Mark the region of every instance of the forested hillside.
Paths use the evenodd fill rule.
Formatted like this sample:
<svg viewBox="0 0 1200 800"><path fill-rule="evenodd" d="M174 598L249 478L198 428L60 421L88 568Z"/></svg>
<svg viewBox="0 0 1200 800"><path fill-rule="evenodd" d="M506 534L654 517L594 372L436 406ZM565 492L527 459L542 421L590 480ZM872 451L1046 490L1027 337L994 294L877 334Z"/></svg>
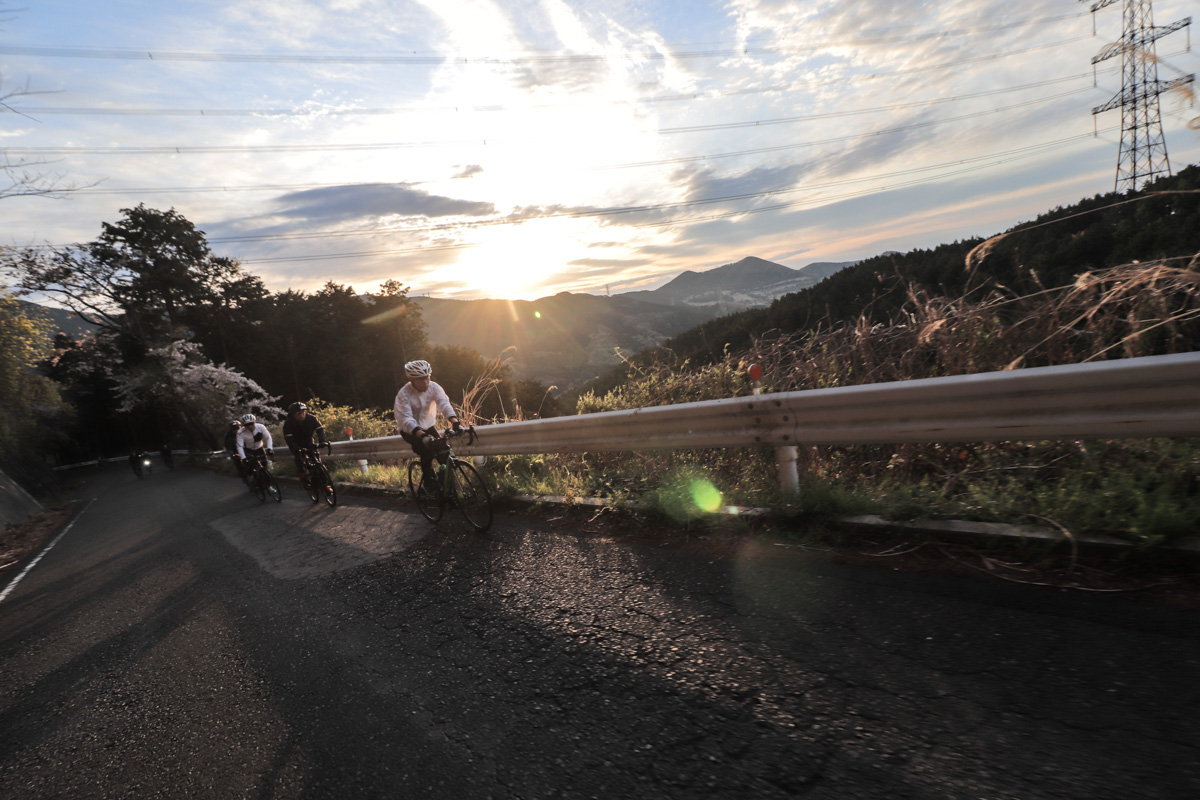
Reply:
<svg viewBox="0 0 1200 800"><path fill-rule="evenodd" d="M630 355L657 345L669 337L714 316L710 308L672 307L622 295L608 297L564 292L534 301L486 299L462 300L420 297L412 299L421 312L431 344L471 348L492 359L503 354L512 361L513 375L564 388L583 383L621 363L617 351Z"/></svg>
<svg viewBox="0 0 1200 800"><path fill-rule="evenodd" d="M67 460L119 455L131 448L156 450L162 445L216 448L231 418L250 412L274 423L291 400L314 400L381 413L390 412L395 392L406 382L403 366L408 359L425 358L435 363L439 380L456 403L482 379L486 382L473 407L485 419L521 406L555 414L555 403L542 384L513 378L503 363L491 363L467 347L430 347L420 310L399 280L385 281L378 293L360 293L331 281L316 292L269 292L259 277L243 270L235 260L213 254L202 231L173 209L166 212L141 206L122 210L122 220L105 224L94 242L53 249L0 250L0 275L22 291L48 297L95 323L87 333L61 332L50 346L44 334L21 336L20 364L37 363L73 414L51 420L52 406L22 389L23 417L10 407L9 415L65 434L57 455ZM32 332L47 314L12 300L0 318Z"/></svg>
<svg viewBox="0 0 1200 800"><path fill-rule="evenodd" d="M1026 294L1073 283L1079 274L1138 261L1168 260L1171 265L1184 266L1200 252L1200 166L1193 165L1136 193L1099 195L1068 207L1055 209L987 240L974 239L942 245L932 249L881 255L842 270L809 289L781 297L766 308L749 310L708 321L663 343L662 347L640 354L635 362L648 365L664 353L700 366L718 359L727 350L744 352L757 336L823 330L861 317L866 324L885 324L894 320L914 288L949 299L981 295L998 287L1011 294ZM621 367L593 382L587 389L600 393L623 383L628 369Z"/></svg>

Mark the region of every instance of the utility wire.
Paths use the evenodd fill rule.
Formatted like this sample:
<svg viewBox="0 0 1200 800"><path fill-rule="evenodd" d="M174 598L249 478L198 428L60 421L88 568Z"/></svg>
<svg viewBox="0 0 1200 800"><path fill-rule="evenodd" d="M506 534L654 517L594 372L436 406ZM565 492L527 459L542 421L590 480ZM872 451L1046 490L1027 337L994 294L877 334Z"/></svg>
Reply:
<svg viewBox="0 0 1200 800"><path fill-rule="evenodd" d="M474 113L503 112L513 110L502 106L468 107L460 106L369 108L332 108L220 109L176 109L130 108L94 106L88 107L10 107L0 109L30 117L41 115L143 116L182 116L218 118L236 116L270 117L379 116L425 113ZM690 101L776 92L780 93L796 91L804 88L904 76L956 68L969 64L1015 56L1074 42L1086 37L1076 37L1055 42L960 60L926 65L887 72L870 73L798 83L713 92L708 91L613 101L613 105ZM582 103L539 104L529 107L537 110L580 107ZM1100 74L1119 71L1119 65L1102 70ZM1077 76L1081 78L1093 73Z"/></svg>
<svg viewBox="0 0 1200 800"><path fill-rule="evenodd" d="M251 53L208 51L176 51L147 49L68 47L39 45L27 46L0 44L0 55L62 58L155 61L252 63L375 64L400 65L485 64L502 65L596 63L635 56L657 60L703 58L722 58L751 55L766 55L805 52L835 47L858 47L954 38L1079 18L1089 12L1074 13L988 26L979 26L923 33L801 43L797 45L769 47L725 47L697 50L627 50L615 53L579 54L548 53L543 51L519 51L507 56L448 55L430 51L412 51L408 54L308 53ZM668 45L667 47L685 47L689 45Z"/></svg>
<svg viewBox="0 0 1200 800"><path fill-rule="evenodd" d="M1092 138L1090 133L982 156L888 173L789 188L680 202L550 214L532 218L527 217L480 221L470 221L397 229L375 229L351 231L212 238L209 242L226 244L269 240L273 241L340 238L367 235L430 233L522 223L551 219L584 219L631 213L648 213L829 188L898 177L986 161L987 163L892 186L874 187L867 190L829 198L810 199L756 209L740 210L703 218L691 218L676 222L658 222L633 227L665 227L785 208L807 203L858 196L932 181L1009 162L1059 148L1084 139ZM410 251L410 250L339 254L335 257ZM271 260L309 260L309 256L280 258ZM247 259L244 263L253 263L255 259Z"/></svg>
<svg viewBox="0 0 1200 800"><path fill-rule="evenodd" d="M427 141L349 144L190 146L32 147L5 147L6 152L24 155L82 155L207 154L313 152L346 152L368 150L420 148L425 147L481 147L502 144L503 140L476 139L453 141ZM905 104L839 112L685 127L656 129L653 133L663 135L748 128L876 114L897 109L934 105L972 97L999 93L1002 89L974 95L945 99L941 98ZM954 121L1028 106L1090 91L1095 87L1079 89L948 119Z"/></svg>
<svg viewBox="0 0 1200 800"><path fill-rule="evenodd" d="M483 113L508 112L511 108L492 106L471 108L448 106L425 108L415 106L384 108L312 108L206 109L96 107L45 107L11 107L10 111L26 116L49 115L106 116L171 116L218 117L240 116L259 117L280 117L371 116L425 113L460 112ZM1092 71L1064 77L1039 81L1029 84L900 105L886 106L855 113L867 113L924 104L941 103L1018 91L1093 77ZM710 99L718 95L705 93L671 97L676 101ZM573 103L569 104L543 104L532 107L538 110L579 107L584 104ZM756 92L797 90L801 85L788 87L773 87L750 90ZM815 81L801 86L828 85L832 81ZM1104 71L1116 73L1120 67L1111 67ZM631 101L619 100L615 104L626 105ZM964 61L940 67L960 66ZM648 102L661 102L656 98Z"/></svg>
<svg viewBox="0 0 1200 800"><path fill-rule="evenodd" d="M876 187L829 197L796 201L758 208L731 212L699 218L689 218L684 220L653 223L631 226L635 228L667 228L746 215L787 209L820 202L826 203L844 200L884 191L889 191L944 179L1013 161L1020 157L998 159L994 162L961 169L923 179L919 179L883 187ZM297 262L320 260L333 260L368 256L395 255L426 251L475 247L479 243L466 243L461 245L420 247L288 257L278 257L259 259L238 259L242 264ZM826 188L830 186L869 179L865 178L842 182L833 182L805 188ZM1053 149L1059 143L1050 143L1041 150ZM575 218L600 215L594 214L569 215ZM618 211L639 210L654 210L654 206L642 209L622 209ZM901 175L912 171L902 171L890 175ZM404 233L418 232L425 229L413 229ZM1090 135L1072 138L1091 138ZM802 188L788 191L802 191Z"/></svg>
<svg viewBox="0 0 1200 800"><path fill-rule="evenodd" d="M981 112L864 133L755 149L649 161L632 162L587 168L583 171L598 171L703 162L711 160L764 154L873 137L912 130L993 113L993 109ZM79 189L76 194L155 194L220 193L250 191L286 191L347 186L361 187L398 185L413 186L415 182L408 181L401 184L376 182L243 185L239 186L95 188ZM936 103L1026 89L1074 80L1082 75L1070 78L1054 79L1018 87L930 101Z"/></svg>
<svg viewBox="0 0 1200 800"><path fill-rule="evenodd" d="M979 161L1023 154L1029 155L1093 137L1097 134L1080 134L1061 139L947 163L815 185L707 198L677 203L617 207L584 211L542 215L537 217L504 218L479 221L466 220L429 226L412 227L399 229L377 228L348 231L329 231L305 233L269 234L209 238L211 244L222 244L267 241L289 241L339 238L397 233L430 232L525 223L537 220L565 218L575 219L668 210L742 200L863 182L894 177ZM354 184L314 184L315 187L334 186L352 186L361 187L391 185L376 183ZM751 211L738 211L705 220L749 213L759 213L758 209ZM29 249L62 249L63 245L39 245ZM1111 126L1096 133L1108 133L1118 129Z"/></svg>

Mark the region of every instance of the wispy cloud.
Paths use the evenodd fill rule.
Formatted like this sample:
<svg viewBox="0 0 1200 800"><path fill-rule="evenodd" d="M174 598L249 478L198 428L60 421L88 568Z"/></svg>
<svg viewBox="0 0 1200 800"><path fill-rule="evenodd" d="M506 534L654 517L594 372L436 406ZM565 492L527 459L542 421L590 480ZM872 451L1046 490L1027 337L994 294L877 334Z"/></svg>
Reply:
<svg viewBox="0 0 1200 800"><path fill-rule="evenodd" d="M321 220L329 224L350 220L377 220L391 216L436 218L454 216L480 217L492 214L496 210L491 203L462 200L435 195L408 186L381 184L327 187L282 194L276 201L282 208L273 213L286 217L307 220Z"/></svg>

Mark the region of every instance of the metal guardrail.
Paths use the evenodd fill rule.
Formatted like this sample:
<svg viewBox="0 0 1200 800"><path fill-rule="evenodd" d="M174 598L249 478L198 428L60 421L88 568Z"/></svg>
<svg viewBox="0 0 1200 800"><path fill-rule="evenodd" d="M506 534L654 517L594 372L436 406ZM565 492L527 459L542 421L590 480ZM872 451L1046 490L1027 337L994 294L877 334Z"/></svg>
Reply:
<svg viewBox="0 0 1200 800"><path fill-rule="evenodd" d="M475 444L456 443L455 452L467 456L758 446L775 446L783 489L796 490L796 446L1066 439L1105 439L1200 435L1200 352L845 387L769 394L480 426ZM415 457L411 448L399 435L332 443L330 459L377 461Z"/></svg>
<svg viewBox="0 0 1200 800"><path fill-rule="evenodd" d="M52 471L60 471L90 466L97 466L102 462L108 464L128 463L130 457L125 455L122 456L108 457L53 467ZM179 449L171 451L172 455L179 455L185 457L191 455L199 455L188 450ZM143 457L155 458L161 460L161 455L160 451L144 451Z"/></svg>
<svg viewBox="0 0 1200 800"><path fill-rule="evenodd" d="M975 441L1114 438L1200 435L1200 352L857 386L768 394L476 427L477 441L469 446L456 443L455 452L464 455L498 455L770 445L774 446L960 442ZM411 448L398 436L333 443L333 458L377 460L414 457Z"/></svg>

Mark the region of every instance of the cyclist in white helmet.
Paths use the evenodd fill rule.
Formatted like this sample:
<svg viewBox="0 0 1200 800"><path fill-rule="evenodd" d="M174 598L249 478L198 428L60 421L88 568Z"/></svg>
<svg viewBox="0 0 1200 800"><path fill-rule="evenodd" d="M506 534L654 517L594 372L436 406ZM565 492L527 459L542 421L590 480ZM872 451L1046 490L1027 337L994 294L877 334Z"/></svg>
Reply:
<svg viewBox="0 0 1200 800"><path fill-rule="evenodd" d="M270 431L251 414L247 414L240 418L241 429L236 438L236 447L238 456L242 458L248 472L253 467L248 463L248 459L265 459L269 457L274 462L273 443Z"/></svg>
<svg viewBox="0 0 1200 800"><path fill-rule="evenodd" d="M433 474L432 465L433 451L425 441L427 437L437 438L435 424L438 411L452 424L455 430L461 430L461 423L443 388L431 379L432 369L430 364L423 360L414 360L405 364L406 377L410 380L397 393L394 403L394 412L397 428L402 438L411 445L421 460L424 475L429 479Z"/></svg>

